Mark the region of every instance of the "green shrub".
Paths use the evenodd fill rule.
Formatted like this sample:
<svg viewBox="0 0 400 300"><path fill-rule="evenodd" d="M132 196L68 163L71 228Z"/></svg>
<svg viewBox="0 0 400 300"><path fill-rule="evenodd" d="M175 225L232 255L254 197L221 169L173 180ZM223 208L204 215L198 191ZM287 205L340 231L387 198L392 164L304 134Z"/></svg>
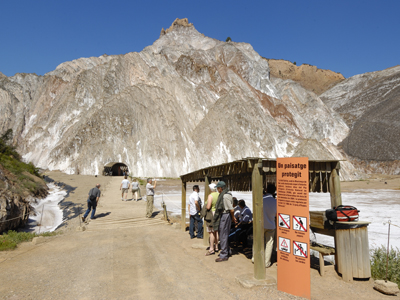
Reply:
<svg viewBox="0 0 400 300"><path fill-rule="evenodd" d="M386 276L387 248L384 246L380 246L382 247L376 248L371 250L371 274L374 279L378 279L385 280ZM388 268L387 279L400 285L400 249L396 247L396 248L391 247L389 254Z"/></svg>
<svg viewBox="0 0 400 300"><path fill-rule="evenodd" d="M11 230L7 231L9 232L2 234L4 235L0 235L0 251L8 250L12 250L16 248L18 244L22 242L31 241L34 237L41 236L53 236L59 234L56 232L47 232L40 234L33 233L27 232L18 232Z"/></svg>
<svg viewBox="0 0 400 300"><path fill-rule="evenodd" d="M26 163L22 162L20 156L12 145L12 130L10 129L0 136L0 165L14 175L17 178L12 177L7 179L16 182L10 188L12 191L22 195L28 192L32 194L36 194L43 187L44 183L40 184L40 180L39 182L25 173L29 173L40 178L39 169L35 167L32 163Z"/></svg>

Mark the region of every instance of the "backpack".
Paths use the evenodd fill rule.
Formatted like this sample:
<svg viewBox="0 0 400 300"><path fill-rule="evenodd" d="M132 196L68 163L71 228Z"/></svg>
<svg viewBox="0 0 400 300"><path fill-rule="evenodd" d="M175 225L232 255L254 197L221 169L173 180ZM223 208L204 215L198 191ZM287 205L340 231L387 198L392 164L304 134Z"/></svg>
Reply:
<svg viewBox="0 0 400 300"><path fill-rule="evenodd" d="M352 206L341 205L330 209L326 210L326 218L331 221L342 221L340 222L347 221L357 221L359 217L359 210L356 208Z"/></svg>
<svg viewBox="0 0 400 300"><path fill-rule="evenodd" d="M96 196L92 194L93 189L91 189L89 193L89 200L94 202L95 201L97 197Z"/></svg>

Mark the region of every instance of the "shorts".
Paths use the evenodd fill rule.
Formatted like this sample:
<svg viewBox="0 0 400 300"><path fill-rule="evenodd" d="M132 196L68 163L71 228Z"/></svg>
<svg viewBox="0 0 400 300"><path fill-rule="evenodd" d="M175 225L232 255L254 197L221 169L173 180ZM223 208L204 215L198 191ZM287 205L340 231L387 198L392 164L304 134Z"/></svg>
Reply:
<svg viewBox="0 0 400 300"><path fill-rule="evenodd" d="M207 232L210 233L214 233L215 232L212 226L207 226Z"/></svg>
<svg viewBox="0 0 400 300"><path fill-rule="evenodd" d="M132 189L132 191L133 193L138 192L138 189Z"/></svg>
<svg viewBox="0 0 400 300"><path fill-rule="evenodd" d="M127 194L129 189L127 188L122 188L122 192L123 194Z"/></svg>

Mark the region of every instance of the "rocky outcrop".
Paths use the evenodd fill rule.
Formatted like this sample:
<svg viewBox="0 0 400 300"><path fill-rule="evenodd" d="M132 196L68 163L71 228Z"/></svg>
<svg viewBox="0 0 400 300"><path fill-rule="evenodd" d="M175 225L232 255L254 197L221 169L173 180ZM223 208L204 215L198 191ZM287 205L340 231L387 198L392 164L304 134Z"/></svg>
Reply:
<svg viewBox="0 0 400 300"><path fill-rule="evenodd" d="M180 26L187 27L193 27L193 24L188 22L188 19L186 18L181 19L177 18L175 20L168 29L164 30L164 28L163 27L160 34L160 38L161 36L173 31L176 27Z"/></svg>
<svg viewBox="0 0 400 300"><path fill-rule="evenodd" d="M29 201L17 194L11 192L10 190L0 189L0 233L4 232L25 226L28 220L32 208L30 205Z"/></svg>
<svg viewBox="0 0 400 300"><path fill-rule="evenodd" d="M329 70L319 69L315 66L304 64L298 66L291 62L286 60L266 59L268 62L270 68L271 76L283 79L290 79L296 82L300 83L300 85L306 89L311 91L318 95L322 94L324 92L337 84L345 79L343 75Z"/></svg>
<svg viewBox="0 0 400 300"><path fill-rule="evenodd" d="M400 141L399 137L400 127L400 65L386 70L358 75L352 77L347 79L321 95L321 99L329 106L341 115L351 130L349 134L341 144L345 152L351 156L359 159L371 161L389 161L400 160Z"/></svg>
<svg viewBox="0 0 400 300"><path fill-rule="evenodd" d="M267 61L254 51L251 45L245 43L223 42L207 37L200 33L186 20L175 20L173 24L159 39L139 53L129 53L124 55L83 58L62 64L53 71L43 76L20 74L0 80L0 130L13 128L18 149L25 159L42 168L58 169L68 173L100 174L104 165L112 160L126 163L133 174L140 176L165 176L174 177L204 167L247 157L287 157L300 152L306 154L303 142L311 140L327 151L313 153L316 159L324 157L330 152L335 159L344 159L335 146L347 136L349 128L339 114L324 104L318 96L292 80L270 79L270 68ZM341 174L346 178L354 178L355 172L350 164Z"/></svg>
<svg viewBox="0 0 400 300"><path fill-rule="evenodd" d="M7 171L0 165L0 234L3 232L21 227L25 225L29 217L32 208L29 203L29 199L22 196L11 190L12 181L9 180L9 176Z"/></svg>

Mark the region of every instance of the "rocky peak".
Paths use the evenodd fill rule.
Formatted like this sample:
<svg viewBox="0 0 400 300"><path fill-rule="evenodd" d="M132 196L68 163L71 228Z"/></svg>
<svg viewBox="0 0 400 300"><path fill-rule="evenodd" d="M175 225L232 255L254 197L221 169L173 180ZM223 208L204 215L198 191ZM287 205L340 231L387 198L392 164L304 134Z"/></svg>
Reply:
<svg viewBox="0 0 400 300"><path fill-rule="evenodd" d="M7 76L0 72L0 79L7 77Z"/></svg>
<svg viewBox="0 0 400 300"><path fill-rule="evenodd" d="M176 18L169 28L165 30L162 28L160 35L160 37L168 33L173 31L175 29L173 28L182 27L194 27L192 23L189 23L187 18L183 18L183 19Z"/></svg>

